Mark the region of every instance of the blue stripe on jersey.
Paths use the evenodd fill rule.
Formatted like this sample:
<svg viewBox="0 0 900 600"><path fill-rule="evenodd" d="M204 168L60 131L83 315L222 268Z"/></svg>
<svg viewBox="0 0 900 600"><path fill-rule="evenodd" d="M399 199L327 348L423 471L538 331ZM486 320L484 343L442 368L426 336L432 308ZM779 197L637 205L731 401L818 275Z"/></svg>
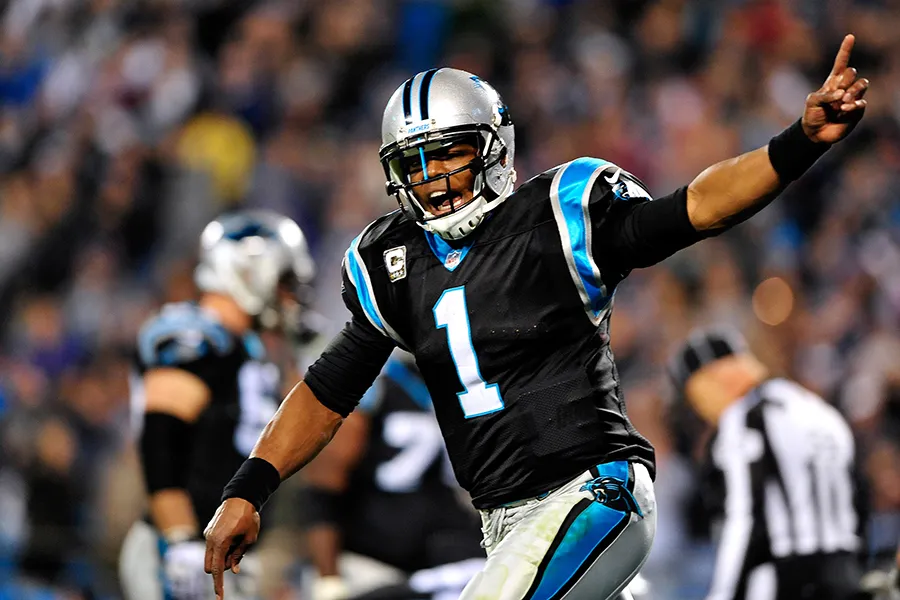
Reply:
<svg viewBox="0 0 900 600"><path fill-rule="evenodd" d="M625 520L631 516L593 500L574 520L548 563L540 582L531 597L536 600L553 598L569 582L574 578L585 562L591 559L595 550Z"/></svg>
<svg viewBox="0 0 900 600"><path fill-rule="evenodd" d="M231 337L221 324L214 321L202 313L199 308L187 305L182 306L171 306L164 309L157 318L146 324L138 334L138 350L141 361L146 365L154 365L159 360L167 364L171 361L171 357L164 357L157 355L163 341L173 339L188 332L199 332L204 338L196 341L196 351L200 353L203 340L207 341L217 353L223 354L229 351L231 344ZM198 354L198 358L203 354Z"/></svg>
<svg viewBox="0 0 900 600"><path fill-rule="evenodd" d="M368 414L374 413L380 403L381 388L377 380L365 393L358 404L357 408Z"/></svg>
<svg viewBox="0 0 900 600"><path fill-rule="evenodd" d="M346 267L352 283L357 293L358 300L371 324L385 335L388 335L379 314L374 296L368 284L365 271L365 267L362 263L362 259L358 255L357 247L362 236L362 234L352 241L346 256Z"/></svg>
<svg viewBox="0 0 900 600"><path fill-rule="evenodd" d="M388 364L385 371L386 376L390 378L421 408L426 411L432 411L432 400L429 392L423 380L412 371L409 366L402 361L398 360L391 360Z"/></svg>
<svg viewBox="0 0 900 600"><path fill-rule="evenodd" d="M579 158L562 168L557 174L551 187L551 199L564 250L571 274L584 304L587 313L595 323L599 323L609 303L610 296L601 279L599 269L593 259L591 242L592 228L589 212L590 193L595 180L611 163L601 159L589 158Z"/></svg>
<svg viewBox="0 0 900 600"><path fill-rule="evenodd" d="M264 360L266 356L266 350L263 342L259 335L251 331L245 334L243 340L245 348L248 354L252 359L260 361Z"/></svg>
<svg viewBox="0 0 900 600"><path fill-rule="evenodd" d="M426 230L424 233L429 246L434 254L447 270L452 271L456 269L461 263L470 249L471 244L467 244L459 248L454 248L445 240L439 236ZM453 252L459 252L459 259L448 264L448 259Z"/></svg>

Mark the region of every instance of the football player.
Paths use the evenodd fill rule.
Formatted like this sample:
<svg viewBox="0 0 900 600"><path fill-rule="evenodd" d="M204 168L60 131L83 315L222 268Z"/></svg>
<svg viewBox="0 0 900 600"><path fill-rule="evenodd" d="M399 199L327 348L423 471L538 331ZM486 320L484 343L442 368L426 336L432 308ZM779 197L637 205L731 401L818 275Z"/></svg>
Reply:
<svg viewBox="0 0 900 600"><path fill-rule="evenodd" d="M864 112L867 83L848 64L854 38L846 36L824 86L808 96L802 118L759 149L709 167L686 186L653 201L641 182L618 166L596 158L580 158L553 168L515 188L515 138L511 112L488 83L473 74L449 68L428 70L407 81L392 95L384 114L380 155L389 192L397 196L401 209L375 220L352 243L344 258L344 299L354 316L291 393L225 491L222 504L207 528L206 566L220 595L223 570L237 566L247 546L256 539L256 513L278 484L312 459L325 446L374 380L396 345L413 353L429 390L457 479L482 514L488 562L463 593L463 599L615 599L643 565L655 534L654 451L628 420L609 344L609 320L615 286L634 268L647 267L758 212L853 128Z"/></svg>
<svg viewBox="0 0 900 600"><path fill-rule="evenodd" d="M203 568L204 546L200 530L215 511L223 487L250 452L261 431L275 413L282 393L279 368L268 360L258 330L275 328L286 334L306 338L301 311L315 269L302 231L292 220L268 211L239 211L214 220L203 230L196 283L202 294L197 303L168 304L144 325L139 333L133 407L140 425L139 450L149 498L147 520L134 523L127 536L120 556L120 578L128 600L201 600L212 596ZM255 598L253 574L245 573L228 582L236 598Z"/></svg>
<svg viewBox="0 0 900 600"><path fill-rule="evenodd" d="M392 598L429 598L438 593L443 600L459 595L467 581L484 565L477 515L462 503L460 491L452 473L427 389L409 353L398 352L326 449L305 469L308 553L316 571L311 590L311 600L339 600L381 588L383 598L389 590Z"/></svg>

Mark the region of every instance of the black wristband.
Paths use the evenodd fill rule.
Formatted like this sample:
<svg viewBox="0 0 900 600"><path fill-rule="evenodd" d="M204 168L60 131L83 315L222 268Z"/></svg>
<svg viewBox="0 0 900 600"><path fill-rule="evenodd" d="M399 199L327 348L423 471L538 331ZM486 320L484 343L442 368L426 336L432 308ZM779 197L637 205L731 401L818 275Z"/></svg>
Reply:
<svg viewBox="0 0 900 600"><path fill-rule="evenodd" d="M257 457L251 457L244 462L223 490L222 497L223 502L230 498L240 498L250 502L258 512L268 499L275 491L281 483L281 478L279 472L272 464L265 460Z"/></svg>
<svg viewBox="0 0 900 600"><path fill-rule="evenodd" d="M783 184L789 183L800 177L804 173L832 146L827 143L818 143L811 140L803 131L800 118L797 121L783 131L772 138L768 146L768 154L771 163Z"/></svg>

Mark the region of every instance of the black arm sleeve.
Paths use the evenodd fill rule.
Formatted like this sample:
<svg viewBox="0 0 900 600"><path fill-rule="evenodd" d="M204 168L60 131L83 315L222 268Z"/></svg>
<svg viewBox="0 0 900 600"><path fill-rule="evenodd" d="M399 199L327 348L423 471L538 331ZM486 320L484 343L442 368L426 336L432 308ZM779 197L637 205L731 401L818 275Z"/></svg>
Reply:
<svg viewBox="0 0 900 600"><path fill-rule="evenodd" d="M613 262L617 269L626 270L651 266L660 262L680 250L723 230L710 233L697 231L690 222L687 211L687 185L672 193L652 201L608 199L604 202L592 202L591 211L595 223L599 223L595 239L595 255L605 262ZM608 207L605 215L594 215L595 210L603 206Z"/></svg>
<svg viewBox="0 0 900 600"><path fill-rule="evenodd" d="M365 322L361 323L354 317L332 341L319 358L308 370L304 380L321 404L345 418L354 409L363 395L371 386L380 372L394 348L393 342Z"/></svg>
<svg viewBox="0 0 900 600"><path fill-rule="evenodd" d="M304 524L308 527L319 525L330 525L338 527L342 521L342 516L347 513L346 499L344 495L311 485L304 488L302 495L304 510L302 517Z"/></svg>
<svg viewBox="0 0 900 600"><path fill-rule="evenodd" d="M139 446L143 471L147 488L151 494L164 489L185 488L187 481L187 471L188 463L184 457L189 456L194 426L170 414L151 412L145 415Z"/></svg>
<svg viewBox="0 0 900 600"><path fill-rule="evenodd" d="M342 294L344 302L352 314L352 318L330 343L319 358L308 370L304 380L319 401L327 408L345 417L355 408L366 391L370 388L384 366L395 346L394 342L375 328L367 319L357 296L356 292L344 268Z"/></svg>

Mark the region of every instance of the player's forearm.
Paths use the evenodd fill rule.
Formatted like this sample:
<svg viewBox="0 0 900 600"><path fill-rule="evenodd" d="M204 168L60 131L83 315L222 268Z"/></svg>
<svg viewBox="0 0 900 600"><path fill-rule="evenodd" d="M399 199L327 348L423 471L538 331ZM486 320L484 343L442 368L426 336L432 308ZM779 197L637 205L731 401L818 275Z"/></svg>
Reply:
<svg viewBox="0 0 900 600"><path fill-rule="evenodd" d="M282 480L291 476L314 458L331 440L342 422L342 417L321 404L306 384L300 381L289 393L273 418L263 431L251 455L269 462L278 470Z"/></svg>
<svg viewBox="0 0 900 600"><path fill-rule="evenodd" d="M767 146L713 165L700 174L688 187L687 210L692 225L699 231L723 229L745 220L768 205L788 184L799 177L817 161L830 147L830 143L812 141L799 120L771 139Z"/></svg>
<svg viewBox="0 0 900 600"><path fill-rule="evenodd" d="M171 488L158 491L150 495L149 511L152 522L165 538L171 540L177 538L190 538L199 534L199 528L191 499L187 491L179 488Z"/></svg>
<svg viewBox="0 0 900 600"><path fill-rule="evenodd" d="M696 230L705 231L728 227L754 214L770 203L782 189L779 177L771 163L765 147L713 165L706 169L692 181L688 188L687 199L688 217Z"/></svg>

